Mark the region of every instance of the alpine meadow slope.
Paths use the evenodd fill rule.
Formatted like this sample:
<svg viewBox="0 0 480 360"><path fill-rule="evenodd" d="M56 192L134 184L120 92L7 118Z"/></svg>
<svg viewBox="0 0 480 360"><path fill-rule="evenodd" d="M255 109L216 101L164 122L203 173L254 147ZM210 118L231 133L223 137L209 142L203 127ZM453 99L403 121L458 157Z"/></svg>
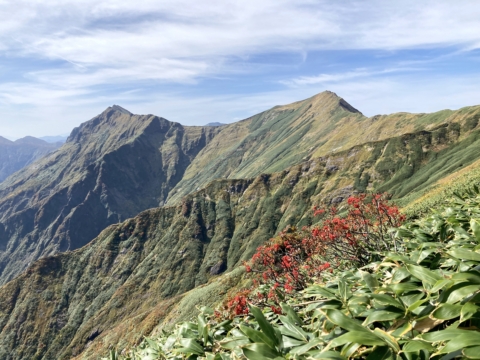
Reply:
<svg viewBox="0 0 480 360"><path fill-rule="evenodd" d="M97 359L113 344L132 345L143 337L194 313L193 299L203 299L211 304L219 301L229 288L235 286L241 274L238 265L252 255L257 247L289 225L308 225L315 221L311 208L315 205L340 203L352 193L368 190L388 191L396 198L411 201L429 192L440 180L477 163L480 138L479 106L428 114L399 113L368 118L331 92L325 92L304 101L277 107L238 123L216 127L186 127L151 115L139 116L115 106L75 130L60 150L19 172L0 185L0 231L3 286L0 290L0 359Z"/></svg>

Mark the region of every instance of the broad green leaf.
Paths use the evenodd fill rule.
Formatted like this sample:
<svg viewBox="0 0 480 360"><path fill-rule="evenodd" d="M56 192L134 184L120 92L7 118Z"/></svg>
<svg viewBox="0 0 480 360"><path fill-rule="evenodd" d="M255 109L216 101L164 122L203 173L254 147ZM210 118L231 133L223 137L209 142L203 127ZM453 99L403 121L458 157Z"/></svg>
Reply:
<svg viewBox="0 0 480 360"><path fill-rule="evenodd" d="M371 332L359 331L351 331L332 340L325 349L331 349L343 345L347 343L355 343L372 346L379 345L386 345L385 341L376 335Z"/></svg>
<svg viewBox="0 0 480 360"><path fill-rule="evenodd" d="M480 290L480 285L476 284L477 285L469 285L461 287L451 292L446 300L447 303L451 303L452 304L462 300L468 296L474 293L479 290Z"/></svg>
<svg viewBox="0 0 480 360"><path fill-rule="evenodd" d="M400 267L402 268L397 268L393 274L392 279L392 284L400 283L402 281L407 278L411 276L411 275L405 267Z"/></svg>
<svg viewBox="0 0 480 360"><path fill-rule="evenodd" d="M386 332L378 328L377 327L374 331L375 335L379 336L381 338L397 353L400 351L400 348L398 343L395 338Z"/></svg>
<svg viewBox="0 0 480 360"><path fill-rule="evenodd" d="M432 314L433 318L445 320L449 320L460 316L462 308L462 305L457 305L445 303L446 304L441 304L437 309L436 308Z"/></svg>
<svg viewBox="0 0 480 360"><path fill-rule="evenodd" d="M183 347L178 349L173 350L177 353L191 354L198 355L203 355L204 353L204 348L193 339L188 339L182 338L184 339L180 339L180 343Z"/></svg>
<svg viewBox="0 0 480 360"><path fill-rule="evenodd" d="M456 273L452 275L452 280L460 282L469 282L473 284L480 284L480 272L476 270L472 270L468 271L459 273Z"/></svg>
<svg viewBox="0 0 480 360"><path fill-rule="evenodd" d="M228 338L224 339L219 343L221 347L225 349L232 350L247 344L251 343L251 341L245 336L240 336L242 337L238 337Z"/></svg>
<svg viewBox="0 0 480 360"><path fill-rule="evenodd" d="M288 333L286 334L282 331L280 332L284 335L286 335L282 337L282 342L283 348L287 349L288 348L293 348L304 345L305 343L305 341L295 339L295 338L290 337Z"/></svg>
<svg viewBox="0 0 480 360"><path fill-rule="evenodd" d="M264 344L260 343L252 343L254 344L249 344L242 347L242 350L247 359L252 360L275 359L280 358L281 354L277 351Z"/></svg>
<svg viewBox="0 0 480 360"><path fill-rule="evenodd" d="M203 314L199 314L197 318L198 326L198 331L199 335L203 338L203 342L206 346L209 339L207 322L204 315Z"/></svg>
<svg viewBox="0 0 480 360"><path fill-rule="evenodd" d="M419 340L413 340L405 343L402 348L402 351L407 352L416 352L420 350L426 350L430 352L435 350L435 348L427 342Z"/></svg>
<svg viewBox="0 0 480 360"><path fill-rule="evenodd" d="M439 280L443 279L443 277L442 277L436 273L423 267L415 265L407 265L407 268L410 273L417 278L423 282L425 282L433 286Z"/></svg>
<svg viewBox="0 0 480 360"><path fill-rule="evenodd" d="M372 292L374 292L379 286L378 280L371 274L367 272L361 271L361 274L363 279L370 290Z"/></svg>
<svg viewBox="0 0 480 360"><path fill-rule="evenodd" d="M302 340L306 342L309 340L309 334L308 334L301 328L295 325L291 319L285 316L279 316L279 317L282 322L284 326L288 331L290 333L286 334L295 338L295 339ZM280 332L284 333L281 329Z"/></svg>
<svg viewBox="0 0 480 360"><path fill-rule="evenodd" d="M390 348L386 346L381 346L383 347L377 347L372 353L371 352L367 358L367 360L394 360L395 358Z"/></svg>
<svg viewBox="0 0 480 360"><path fill-rule="evenodd" d="M262 331L272 342L275 346L279 345L281 339L279 339L273 327L266 319L262 312L258 307L252 306L251 305L250 310L251 314L254 316L258 323Z"/></svg>
<svg viewBox="0 0 480 360"><path fill-rule="evenodd" d="M430 342L436 342L449 340L455 337L462 337L465 335L470 333L471 331L467 330L457 329L446 329L444 330L436 331L420 335L419 337L424 340Z"/></svg>
<svg viewBox="0 0 480 360"><path fill-rule="evenodd" d="M346 303L351 294L350 295L349 289L346 283L342 278L338 283L339 294L344 303Z"/></svg>
<svg viewBox="0 0 480 360"><path fill-rule="evenodd" d="M472 346L474 347L469 347L463 350L462 352L464 356L470 359L480 359L480 346Z"/></svg>
<svg viewBox="0 0 480 360"><path fill-rule="evenodd" d="M461 315L460 322L463 322L470 319L470 318L480 310L480 307L477 306L471 303L468 302L464 304L461 310Z"/></svg>
<svg viewBox="0 0 480 360"><path fill-rule="evenodd" d="M478 241L480 241L480 223L478 219L471 219L470 222L470 226L472 230L473 234L477 240Z"/></svg>
<svg viewBox="0 0 480 360"><path fill-rule="evenodd" d="M240 328L243 333L250 338L251 341L257 343L263 343L267 345L273 349L277 346L276 341L275 341L268 336L263 332L254 329L249 327L249 326L242 324L240 324Z"/></svg>
<svg viewBox="0 0 480 360"><path fill-rule="evenodd" d="M368 325L376 322L391 321L402 317L405 315L401 312L385 310L376 310L371 313L365 320L363 324L364 325Z"/></svg>
<svg viewBox="0 0 480 360"><path fill-rule="evenodd" d="M295 325L299 325L299 326L303 325L303 321L302 320L295 311L292 307L285 303L282 303L280 304L282 309L287 315L290 320L294 322Z"/></svg>
<svg viewBox="0 0 480 360"><path fill-rule="evenodd" d="M321 344L325 342L321 339L319 338L315 338L311 340L311 341L304 345L291 349L289 353L291 354L300 355L301 355L307 352L312 349L312 348Z"/></svg>
<svg viewBox="0 0 480 360"><path fill-rule="evenodd" d="M399 295L414 291L418 291L419 289L417 284L412 282L405 282L403 283L399 283L390 285L390 288L398 295Z"/></svg>
<svg viewBox="0 0 480 360"><path fill-rule="evenodd" d="M475 252L472 250L467 249L463 248L457 248L446 252L450 255L456 258L463 260L468 260L480 262L480 253Z"/></svg>
<svg viewBox="0 0 480 360"><path fill-rule="evenodd" d="M440 281L439 279L429 291L432 294L437 292L446 287L448 287L452 285L453 283L453 281L446 279L441 279Z"/></svg>
<svg viewBox="0 0 480 360"><path fill-rule="evenodd" d="M334 351L321 351L323 352L316 353L310 356L309 358L316 359L320 359L339 360L347 360L347 358L343 356L338 352Z"/></svg>
<svg viewBox="0 0 480 360"><path fill-rule="evenodd" d="M393 297L392 295L382 294L372 294L371 296L373 299L381 304L386 305L390 305L398 308L402 310L406 309L405 308L403 304L398 300Z"/></svg>
<svg viewBox="0 0 480 360"><path fill-rule="evenodd" d="M319 285L315 285L307 288L304 292L308 297L312 296L316 296L319 295L325 298L334 300L338 298L336 294L331 290L326 288Z"/></svg>
<svg viewBox="0 0 480 360"><path fill-rule="evenodd" d="M452 338L438 353L450 353L462 349L472 346L478 346L480 343L480 332L474 331L469 331L469 332L458 337Z"/></svg>
<svg viewBox="0 0 480 360"><path fill-rule="evenodd" d="M342 313L341 311L337 310L330 309L325 311L325 313L329 321L341 327L346 330L362 332L371 333L371 331L364 327L360 322L349 317Z"/></svg>

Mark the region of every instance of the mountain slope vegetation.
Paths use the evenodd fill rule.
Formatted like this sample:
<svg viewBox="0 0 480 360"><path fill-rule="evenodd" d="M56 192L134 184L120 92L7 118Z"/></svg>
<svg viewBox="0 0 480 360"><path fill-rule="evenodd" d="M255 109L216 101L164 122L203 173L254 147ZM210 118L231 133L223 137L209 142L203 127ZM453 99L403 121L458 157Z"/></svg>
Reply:
<svg viewBox="0 0 480 360"><path fill-rule="evenodd" d="M96 358L112 344L137 342L147 335L192 313L192 304L219 302L226 290L234 286L242 274L237 265L251 257L256 248L289 225L304 226L314 222L312 206L323 204L339 204L353 193L376 190L389 192L399 201L420 199L443 179L476 164L480 133L478 122L480 106L430 114L394 114L368 118L330 91L303 101L275 108L238 123L215 127L186 127L152 115L134 115L116 105L73 131L66 144L58 151L16 173L0 186L0 256L3 285L0 289L0 349L6 359L43 359Z"/></svg>

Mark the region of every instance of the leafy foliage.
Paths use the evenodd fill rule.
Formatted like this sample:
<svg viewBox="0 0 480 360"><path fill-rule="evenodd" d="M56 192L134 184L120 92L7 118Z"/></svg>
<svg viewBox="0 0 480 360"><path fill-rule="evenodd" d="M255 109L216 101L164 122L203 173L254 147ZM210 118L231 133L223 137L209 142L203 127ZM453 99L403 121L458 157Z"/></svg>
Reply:
<svg viewBox="0 0 480 360"><path fill-rule="evenodd" d="M206 309L195 322L180 323L172 333L165 333L157 340L148 339L139 347L119 359L304 359L429 359L478 358L480 338L480 221L480 197L477 189L475 196L459 199L441 213L435 213L424 219L404 225L396 231L397 239L403 239L402 248L397 251L383 251L383 258L362 268L325 273L322 279L280 305L282 314L277 314L269 308L263 309L250 305L250 314L221 322L216 321L211 310Z"/></svg>

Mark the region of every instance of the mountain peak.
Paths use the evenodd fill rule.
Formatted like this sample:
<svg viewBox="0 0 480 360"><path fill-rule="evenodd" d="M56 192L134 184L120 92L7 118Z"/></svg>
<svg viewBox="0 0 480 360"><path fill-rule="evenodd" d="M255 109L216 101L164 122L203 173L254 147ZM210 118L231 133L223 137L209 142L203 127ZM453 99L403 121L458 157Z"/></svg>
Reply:
<svg viewBox="0 0 480 360"><path fill-rule="evenodd" d="M113 110L120 112L124 114L133 115L131 112L122 107L118 105L114 105L110 108Z"/></svg>
<svg viewBox="0 0 480 360"><path fill-rule="evenodd" d="M0 144L12 144L13 142L1 136L0 137Z"/></svg>
<svg viewBox="0 0 480 360"><path fill-rule="evenodd" d="M16 144L20 144L39 145L45 145L49 144L45 141L31 136L28 136L24 137L15 141Z"/></svg>
<svg viewBox="0 0 480 360"><path fill-rule="evenodd" d="M327 90L317 94L306 100L312 102L312 104L317 104L323 106L327 103L335 104L343 109L343 110L354 113L363 114L359 110L350 105L346 100L339 96L334 92Z"/></svg>

